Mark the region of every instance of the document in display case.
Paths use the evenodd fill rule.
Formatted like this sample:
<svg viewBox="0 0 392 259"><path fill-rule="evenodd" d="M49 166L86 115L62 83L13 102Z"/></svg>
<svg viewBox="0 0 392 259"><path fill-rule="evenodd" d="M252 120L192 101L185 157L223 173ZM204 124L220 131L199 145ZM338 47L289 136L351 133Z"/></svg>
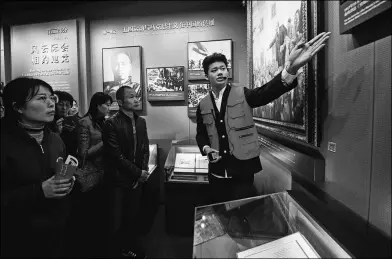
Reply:
<svg viewBox="0 0 392 259"><path fill-rule="evenodd" d="M200 155L200 148L189 140L172 142L172 146L167 157L164 168L166 177L164 185L165 191L166 233L173 235L192 235L193 230L194 208L209 203L209 195L210 191L208 183L208 161ZM200 233L199 237L209 237L213 238L219 229L215 229L213 225L209 225L205 228L200 225ZM207 219L213 220L212 216Z"/></svg>
<svg viewBox="0 0 392 259"><path fill-rule="evenodd" d="M182 173L180 172L189 173L193 173L195 172L196 158L196 154L194 153L177 153L176 156L174 169L174 173Z"/></svg>
<svg viewBox="0 0 392 259"><path fill-rule="evenodd" d="M308 241L299 231L295 233L279 239L256 247L237 253L237 258L321 258Z"/></svg>

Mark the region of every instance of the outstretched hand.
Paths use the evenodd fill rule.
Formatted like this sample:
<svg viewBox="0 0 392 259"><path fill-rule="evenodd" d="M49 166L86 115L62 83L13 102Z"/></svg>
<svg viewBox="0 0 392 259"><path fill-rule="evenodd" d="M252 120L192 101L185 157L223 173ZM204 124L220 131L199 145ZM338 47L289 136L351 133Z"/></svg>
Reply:
<svg viewBox="0 0 392 259"><path fill-rule="evenodd" d="M289 58L289 63L286 68L287 72L291 74L295 74L299 69L307 63L316 55L318 51L324 47L326 42L329 38L331 32L322 32L308 42L305 42L304 36L301 39L291 52Z"/></svg>

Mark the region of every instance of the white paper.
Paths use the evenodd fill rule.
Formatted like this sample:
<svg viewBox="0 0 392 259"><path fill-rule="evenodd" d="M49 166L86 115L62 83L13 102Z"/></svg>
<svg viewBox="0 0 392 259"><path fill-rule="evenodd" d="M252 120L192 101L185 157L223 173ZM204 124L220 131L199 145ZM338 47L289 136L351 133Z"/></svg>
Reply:
<svg viewBox="0 0 392 259"><path fill-rule="evenodd" d="M241 252L236 254L238 258L321 258L310 244L306 239L299 231L295 233L290 235L276 240Z"/></svg>

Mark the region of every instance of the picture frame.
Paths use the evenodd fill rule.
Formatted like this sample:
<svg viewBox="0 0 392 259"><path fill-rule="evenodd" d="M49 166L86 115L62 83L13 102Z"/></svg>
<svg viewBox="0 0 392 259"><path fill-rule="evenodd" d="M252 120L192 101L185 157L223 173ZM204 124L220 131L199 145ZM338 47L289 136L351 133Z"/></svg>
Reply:
<svg viewBox="0 0 392 259"><path fill-rule="evenodd" d="M124 46L124 47L102 48L102 60L103 92L108 94L113 98L113 102L109 109L112 110L120 110L116 98L116 92L118 88L124 85L128 85L135 89L136 93L136 97L139 101L139 107L135 108L135 110L143 110L143 100L144 86L142 80L142 50L141 46Z"/></svg>
<svg viewBox="0 0 392 259"><path fill-rule="evenodd" d="M172 67L164 67L146 68L147 96L148 101L174 101L185 100L184 70L184 66L174 66Z"/></svg>
<svg viewBox="0 0 392 259"><path fill-rule="evenodd" d="M209 92L211 86L207 83L190 83L192 84L188 84L187 88L188 102L188 117L191 118L196 117L196 115L197 107L201 99L205 97Z"/></svg>
<svg viewBox="0 0 392 259"><path fill-rule="evenodd" d="M214 52L221 53L225 55L228 61L229 77L227 78L232 79L233 71L232 59L233 55L233 49L232 44L233 44L231 39L221 39L223 40L200 41L192 42L188 42L188 80L205 80L205 74L203 70L202 63L205 57L214 53Z"/></svg>
<svg viewBox="0 0 392 259"><path fill-rule="evenodd" d="M249 75L250 89L262 86L283 70L286 61L291 50L303 36L306 42L321 32L322 24L321 13L322 3L308 0L294 1L257 1L247 0L247 38L248 54L247 59ZM258 132L264 135L287 139L291 141L297 141L314 146L318 146L320 131L318 111L320 98L318 98L321 86L322 71L318 67L321 59L319 53L306 65L299 70L297 74L298 85L269 104L253 109L253 116Z"/></svg>

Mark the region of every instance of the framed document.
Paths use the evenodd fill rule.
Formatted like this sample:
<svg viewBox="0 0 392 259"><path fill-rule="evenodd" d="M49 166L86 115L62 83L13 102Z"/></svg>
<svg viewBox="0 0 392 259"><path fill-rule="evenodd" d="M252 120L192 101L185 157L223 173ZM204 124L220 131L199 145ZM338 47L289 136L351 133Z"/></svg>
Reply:
<svg viewBox="0 0 392 259"><path fill-rule="evenodd" d="M184 66L177 66L175 67L166 67L148 68L146 69L147 81L147 97L148 101L164 101L181 100L185 100L184 81Z"/></svg>
<svg viewBox="0 0 392 259"><path fill-rule="evenodd" d="M225 55L228 61L229 78L232 78L232 42L231 38L226 40L203 41L193 42L188 42L188 80L205 80L205 74L203 68L202 63L205 57L214 53L221 53Z"/></svg>

